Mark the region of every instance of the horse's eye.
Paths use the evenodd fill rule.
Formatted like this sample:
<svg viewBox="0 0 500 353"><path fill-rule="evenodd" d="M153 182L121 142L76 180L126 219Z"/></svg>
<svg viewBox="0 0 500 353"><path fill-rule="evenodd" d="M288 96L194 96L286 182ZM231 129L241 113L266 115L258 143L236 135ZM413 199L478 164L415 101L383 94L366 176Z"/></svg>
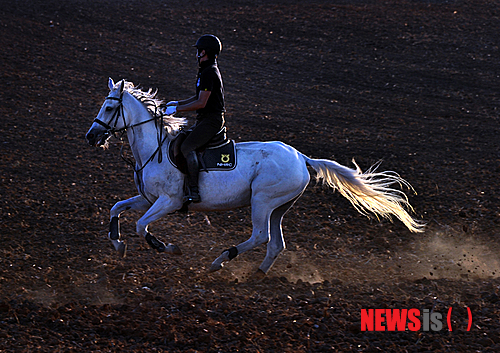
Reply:
<svg viewBox="0 0 500 353"><path fill-rule="evenodd" d="M108 112L113 110L113 108L108 106L107 108L106 106L106 111Z"/></svg>

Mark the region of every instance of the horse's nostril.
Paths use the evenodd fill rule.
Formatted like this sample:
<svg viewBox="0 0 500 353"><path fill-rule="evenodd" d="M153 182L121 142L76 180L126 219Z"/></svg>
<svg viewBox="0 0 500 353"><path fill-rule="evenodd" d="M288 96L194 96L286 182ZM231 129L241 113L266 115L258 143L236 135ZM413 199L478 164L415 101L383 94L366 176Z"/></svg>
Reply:
<svg viewBox="0 0 500 353"><path fill-rule="evenodd" d="M86 139L89 140L93 139L94 138L94 134L90 133L89 132L86 136Z"/></svg>

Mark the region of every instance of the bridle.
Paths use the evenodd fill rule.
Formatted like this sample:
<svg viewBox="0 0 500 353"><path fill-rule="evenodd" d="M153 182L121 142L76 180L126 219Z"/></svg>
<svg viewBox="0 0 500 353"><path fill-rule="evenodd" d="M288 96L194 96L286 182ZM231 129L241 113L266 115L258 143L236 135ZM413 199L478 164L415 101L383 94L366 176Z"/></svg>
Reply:
<svg viewBox="0 0 500 353"><path fill-rule="evenodd" d="M116 107L111 119L108 124L95 117L94 122L102 126L106 129L106 135L112 135L123 141L122 138L127 129L132 129L135 127L154 121L157 132L158 147L140 168L136 168L132 159L125 156L123 149L125 145L123 142L120 151L120 156L134 171L138 179L141 180L141 172L155 157L158 153L158 163L162 163L163 158L162 153L162 148L163 144L169 135L167 133L163 138L164 127L163 114L157 106L154 112L148 109L153 118L130 125L127 125L124 114L123 101L123 95L124 91L122 91L119 98L110 96L106 96L105 100L114 100L119 102L118 106ZM153 204L146 196L142 189L143 184L139 182L139 190L143 197L151 204ZM116 128L121 117L123 123L123 127L118 129Z"/></svg>
<svg viewBox="0 0 500 353"><path fill-rule="evenodd" d="M95 122L102 126L107 130L106 133L109 134L115 134L113 133L124 131L126 128L126 124L123 112L123 103L122 99L123 97L123 93L122 93L119 98L109 96L104 99L109 100L115 100L119 102L119 104L114 113L108 125L107 123L106 123L96 117L93 122ZM117 130L116 127L118 123L118 120L121 115L124 124L124 128L120 129ZM112 127L111 125L114 121L114 125Z"/></svg>
<svg viewBox="0 0 500 353"><path fill-rule="evenodd" d="M153 113L153 118L134 124L127 126L124 115L123 110L123 90L119 98L110 96L106 97L105 100L114 100L119 102L119 105L116 107L112 117L108 124L104 122L96 117L94 120L94 122L102 126L106 129L106 134L110 135L118 133L123 132L129 128L132 128L158 119L162 117L156 112ZM119 129L115 129L121 116L123 123L124 127Z"/></svg>

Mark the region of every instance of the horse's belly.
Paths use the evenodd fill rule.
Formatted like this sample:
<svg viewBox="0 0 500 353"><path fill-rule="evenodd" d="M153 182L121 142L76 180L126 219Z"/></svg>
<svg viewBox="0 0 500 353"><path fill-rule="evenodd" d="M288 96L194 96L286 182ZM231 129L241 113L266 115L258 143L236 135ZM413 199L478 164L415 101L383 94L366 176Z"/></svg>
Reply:
<svg viewBox="0 0 500 353"><path fill-rule="evenodd" d="M200 194L202 203L190 205L189 209L195 211L207 211L226 210L248 206L250 205L251 195L251 189L249 181L236 171L210 172L205 175L200 175Z"/></svg>

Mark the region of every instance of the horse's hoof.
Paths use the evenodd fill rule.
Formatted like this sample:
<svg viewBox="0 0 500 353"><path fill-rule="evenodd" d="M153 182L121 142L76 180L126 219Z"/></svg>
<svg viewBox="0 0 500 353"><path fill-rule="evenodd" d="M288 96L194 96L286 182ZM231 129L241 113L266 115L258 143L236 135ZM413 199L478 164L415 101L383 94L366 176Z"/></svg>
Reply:
<svg viewBox="0 0 500 353"><path fill-rule="evenodd" d="M127 246L127 244L123 242L122 241L118 247L117 252L120 257L123 258L126 256Z"/></svg>
<svg viewBox="0 0 500 353"><path fill-rule="evenodd" d="M182 255L182 252L178 246L173 244L168 244L169 250L172 254L177 255Z"/></svg>
<svg viewBox="0 0 500 353"><path fill-rule="evenodd" d="M210 267L208 272L211 273L218 271L223 268L223 264L218 264L212 263L211 267Z"/></svg>
<svg viewBox="0 0 500 353"><path fill-rule="evenodd" d="M264 279L267 276L266 273L259 268L252 276L251 279L255 281L260 281Z"/></svg>
<svg viewBox="0 0 500 353"><path fill-rule="evenodd" d="M159 246L156 248L157 252L162 253L166 251L166 248L164 244L161 246Z"/></svg>

